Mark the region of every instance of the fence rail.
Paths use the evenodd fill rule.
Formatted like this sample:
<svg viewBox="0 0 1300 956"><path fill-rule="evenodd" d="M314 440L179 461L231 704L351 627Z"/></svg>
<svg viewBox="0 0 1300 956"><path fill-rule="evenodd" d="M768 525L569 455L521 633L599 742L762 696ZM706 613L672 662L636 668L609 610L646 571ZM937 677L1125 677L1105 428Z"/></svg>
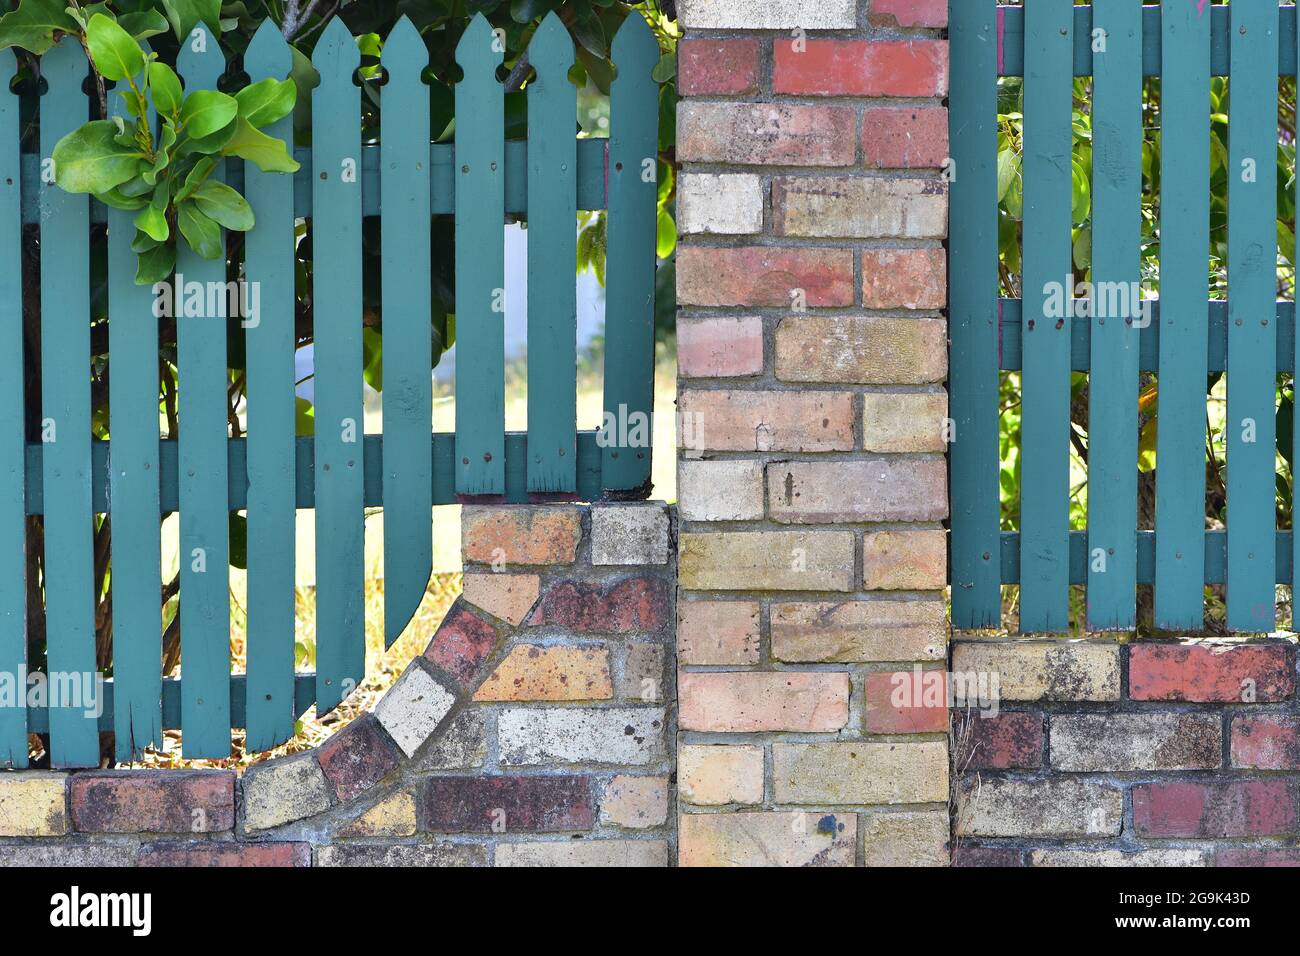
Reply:
<svg viewBox="0 0 1300 956"><path fill-rule="evenodd" d="M380 101L390 116L378 146L362 145L358 47L337 19L316 45L312 147L296 151L303 169L293 178L232 162L215 173L242 187L258 217L244 244L244 279L261 287L261 322L239 330L218 319L177 318L178 435L162 439L159 422L159 327L152 290L134 285L131 215L59 190L39 174L58 139L90 117L81 48L66 40L43 57L38 154L21 155L18 96L0 91L0 255L21 261L25 226L41 229L40 409L25 410L24 311L20 269L0 272L0 674L27 675L28 609L26 522L40 515L44 534L44 610L50 675L97 675L93 515L112 516L112 670L99 717L67 702L0 708L0 766L25 766L28 732L48 733L54 767L98 766L101 730L114 732L116 759L128 762L179 726L186 757L226 758L232 727L246 727L248 750L270 749L293 735L295 719L314 703L321 712L338 704L365 676L363 585L364 508L385 507L385 625L389 644L398 637L424 595L431 567L431 507L469 499L524 501L538 495L636 497L648 491L651 447L623 447L577 429L575 218L579 210L608 209L605 409L615 417L652 414L657 131L656 40L641 17L630 16L615 38L610 140L578 140L573 42L553 14L533 36L528 142L505 142L500 52L487 21L477 16L460 42L456 144L430 144L425 42L402 20L385 43ZM455 214L457 322L456 432L432 435L431 215ZM528 433L506 433L504 419L504 224L508 213L529 221ZM384 351L383 435L363 435L362 218L381 218ZM295 435L295 219L311 219L315 436ZM92 222L108 224L109 441L92 441L90 355ZM317 672L294 673L295 509L316 509ZM162 675L161 515L179 512L181 679ZM246 510L248 525L247 674L230 673L229 514ZM176 67L189 88L214 88L227 63L202 25L183 47ZM228 432L228 328L243 336L247 359L247 437ZM270 22L258 32L243 61L251 81L289 74L290 50ZM189 281L226 283L226 262L203 260L181 247L176 268ZM14 57L0 51L0 79L14 76ZM266 132L291 140L288 118Z"/></svg>

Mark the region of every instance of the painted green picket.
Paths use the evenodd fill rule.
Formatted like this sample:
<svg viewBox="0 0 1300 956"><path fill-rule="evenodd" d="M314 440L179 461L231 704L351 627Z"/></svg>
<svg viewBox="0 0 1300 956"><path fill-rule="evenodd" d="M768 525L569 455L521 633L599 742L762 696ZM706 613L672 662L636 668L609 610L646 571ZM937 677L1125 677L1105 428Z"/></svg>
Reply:
<svg viewBox="0 0 1300 956"><path fill-rule="evenodd" d="M1205 260L1209 242L1209 158L1210 18L1183 0L1162 0L1161 198L1160 209L1162 313L1159 324L1159 423L1157 442L1154 619L1162 630L1199 629L1203 624L1205 475L1208 300L1208 273Z"/></svg>
<svg viewBox="0 0 1300 956"><path fill-rule="evenodd" d="M42 58L42 75L49 87L41 100L40 155L42 159L41 196L41 327L43 472L46 618L49 672L59 680L88 689L87 683L97 674L94 613L92 496L90 482L91 401L90 374L89 200L87 196L64 193L45 173L55 171L51 154L58 140L87 120L89 103L82 89L89 66L79 46L62 42ZM99 742L95 720L87 715L86 701L51 700L49 721L52 766L61 767L93 767L99 764Z"/></svg>
<svg viewBox="0 0 1300 956"><path fill-rule="evenodd" d="M1275 439L1276 340L1274 327L1276 287L1276 157L1278 98L1278 6L1275 0L1234 0L1229 9L1232 24L1228 182L1229 186L1228 259L1229 308L1227 394L1227 533L1228 537L1227 622L1231 630L1271 631L1274 619Z"/></svg>
<svg viewBox="0 0 1300 956"><path fill-rule="evenodd" d="M1093 226L1092 281L1096 289L1117 288L1121 294L1099 293L1092 297L1091 373L1089 384L1088 511L1089 572L1087 594L1087 620L1090 630L1130 630L1136 623L1137 414L1139 341L1141 317L1139 302L1142 173L1141 7L1126 0L1094 0L1093 13L1094 59L1092 198Z"/></svg>
<svg viewBox="0 0 1300 956"><path fill-rule="evenodd" d="M206 260L180 242L178 246L174 285L177 304L188 299L184 291L194 283L204 290L202 315L177 312L177 361L180 474L180 579L179 608L181 637L183 752L187 758L224 758L230 754L230 705L228 687L231 662L229 588L229 513L227 493L228 379L226 365L228 304L224 295L208 297L207 291L227 282L225 260ZM177 71L189 89L215 89L226 64L218 42L201 23L184 42L177 59ZM211 173L213 180L224 180L224 160Z"/></svg>
<svg viewBox="0 0 1300 956"><path fill-rule="evenodd" d="M8 681L14 689L25 686L27 674L26 539L25 464L23 300L20 268L0 269L0 681ZM22 262L20 127L18 98L8 90L16 65L12 50L0 51L0 259L8 263ZM0 768L21 769L28 765L26 706L0 706Z"/></svg>
<svg viewBox="0 0 1300 956"><path fill-rule="evenodd" d="M1068 548L1070 357L1071 318L1067 307L1064 316L1048 310L1050 284L1071 284L1071 126L1072 84L1069 66L1073 20L1070 0L1038 0L1026 9L1024 108L1024 238L1022 254L1026 319L1022 379L1021 582L1021 631L1057 631L1068 627ZM1067 299L1074 291L1066 288L1062 293Z"/></svg>
<svg viewBox="0 0 1300 956"><path fill-rule="evenodd" d="M256 225L245 236L245 281L258 290L259 313L256 323L246 317L248 497L247 502L247 747L251 750L270 750L294 734L295 527L295 314L294 199L283 173L265 173L250 163L245 165L245 194L256 214ZM281 33L270 19L262 24L245 54L245 67L251 82L288 76L292 56ZM286 117L265 130L270 136L292 142L292 117Z"/></svg>
<svg viewBox="0 0 1300 956"><path fill-rule="evenodd" d="M159 320L154 311L154 289L134 283L137 255L130 247L135 234L134 211L109 209L108 235L110 488L113 625L113 665L115 758L121 763L137 759L145 747L162 745L161 698L162 620L160 601L161 575L159 432ZM110 112L134 123L121 97L111 97Z"/></svg>
<svg viewBox="0 0 1300 956"><path fill-rule="evenodd" d="M604 422L603 473L607 488L629 489L648 488L651 472L654 360L654 292L656 271L658 88L649 77L659 58L658 45L645 19L634 13L625 19L613 41L612 54L618 73L610 93L609 195L604 386Z"/></svg>
<svg viewBox="0 0 1300 956"><path fill-rule="evenodd" d="M567 75L574 62L573 42L555 12L548 13L529 44L529 59L538 76L527 87L529 131L528 174L528 355L527 402L529 439L528 490L539 492L573 492L576 488L576 373L577 310L575 278L568 266L576 259L577 169L575 128L577 104L576 89Z"/></svg>
<svg viewBox="0 0 1300 956"><path fill-rule="evenodd" d="M429 440L432 407L431 260L428 91L420 78L429 61L423 39L405 16L394 27L382 51L382 64L389 78L380 95L385 116L402 118L385 126L381 140L381 182L383 214L381 218L384 398L383 403L385 512L384 517L385 631L389 646L400 636L424 597L432 567L432 539L429 520L432 508L432 462Z"/></svg>
<svg viewBox="0 0 1300 956"><path fill-rule="evenodd" d="M953 220L964 223L950 237L950 402L955 428L950 450L951 486L963 492L953 496L951 526L952 621L956 628L996 628L1000 621L998 466L999 456L998 389L997 263L998 259L995 0L967 0L952 5L949 30L952 38L951 63L952 168L959 172L951 184L950 200Z"/></svg>
<svg viewBox="0 0 1300 956"><path fill-rule="evenodd" d="M455 90L456 120L455 250L457 374L455 399L457 492L471 495L500 494L504 488L504 101L502 87L496 76L504 48L484 16L477 14L457 46L456 60L465 74Z"/></svg>
<svg viewBox="0 0 1300 956"><path fill-rule="evenodd" d="M365 676L364 605L364 431L362 379L362 318L360 136L360 91L351 78L361 62L357 45L343 21L335 18L322 36L312 58L322 80L313 93L313 210L312 233L314 262L322 266L313 271L316 539L322 546L316 549L317 621L317 711L326 713L344 699Z"/></svg>

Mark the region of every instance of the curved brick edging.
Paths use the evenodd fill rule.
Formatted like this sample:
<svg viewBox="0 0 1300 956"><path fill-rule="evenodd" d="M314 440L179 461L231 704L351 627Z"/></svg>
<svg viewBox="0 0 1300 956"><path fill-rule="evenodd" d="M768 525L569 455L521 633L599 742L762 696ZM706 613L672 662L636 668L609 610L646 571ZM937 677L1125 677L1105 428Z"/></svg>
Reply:
<svg viewBox="0 0 1300 956"><path fill-rule="evenodd" d="M222 866L566 864L666 865L671 857L669 778L675 725L670 684L675 577L673 513L660 503L582 506L466 506L462 522L466 586L429 644L375 707L314 750L255 764L242 777L225 770L117 770L65 773L26 771L0 775L0 865Z"/></svg>

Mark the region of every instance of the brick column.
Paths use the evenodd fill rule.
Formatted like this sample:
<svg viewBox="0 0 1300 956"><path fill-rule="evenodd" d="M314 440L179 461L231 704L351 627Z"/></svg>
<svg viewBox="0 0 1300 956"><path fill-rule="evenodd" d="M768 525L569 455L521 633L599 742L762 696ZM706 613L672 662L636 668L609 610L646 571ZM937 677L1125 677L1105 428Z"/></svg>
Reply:
<svg viewBox="0 0 1300 956"><path fill-rule="evenodd" d="M947 114L946 0L680 0L679 221L683 239L678 253L680 466L679 742L680 860L683 864L946 864L949 835L944 532L947 502L944 442L946 354L945 277Z"/></svg>

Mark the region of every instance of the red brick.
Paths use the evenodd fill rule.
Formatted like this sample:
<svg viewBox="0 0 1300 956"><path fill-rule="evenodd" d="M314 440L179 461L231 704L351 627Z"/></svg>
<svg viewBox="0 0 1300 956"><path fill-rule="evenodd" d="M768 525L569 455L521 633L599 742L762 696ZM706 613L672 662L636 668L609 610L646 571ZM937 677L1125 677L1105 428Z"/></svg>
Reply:
<svg viewBox="0 0 1300 956"><path fill-rule="evenodd" d="M306 843L271 842L265 843L204 842L200 843L158 843L141 846L139 865L149 867L261 867L272 868L307 867L311 865L311 847Z"/></svg>
<svg viewBox="0 0 1300 956"><path fill-rule="evenodd" d="M734 317L727 316L691 320L680 319L677 324L678 367L681 377L735 377L761 374L764 365L763 348L763 320L758 317Z"/></svg>
<svg viewBox="0 0 1300 956"><path fill-rule="evenodd" d="M954 759L957 772L1002 769L1036 769L1042 766L1043 736L1043 719L1040 714L1031 712L1002 712L994 716L985 717L974 711L961 711L955 721L955 736L959 750Z"/></svg>
<svg viewBox="0 0 1300 956"><path fill-rule="evenodd" d="M1147 837L1196 837L1215 838L1294 835L1297 824L1297 805L1292 783L1282 780L1252 780L1207 784L1183 782L1141 785L1133 789L1133 819L1137 835Z"/></svg>
<svg viewBox="0 0 1300 956"><path fill-rule="evenodd" d="M1300 849L1281 848L1273 849L1224 848L1217 851L1214 864L1219 867L1300 867Z"/></svg>
<svg viewBox="0 0 1300 956"><path fill-rule="evenodd" d="M530 626L553 625L579 633L619 634L656 631L666 623L669 611L669 595L666 583L656 578L630 577L612 584L601 585L577 581L560 581L547 590L527 621Z"/></svg>
<svg viewBox="0 0 1300 956"><path fill-rule="evenodd" d="M757 91L759 79L760 41L756 38L740 39L682 39L677 46L679 91L682 96L751 94Z"/></svg>
<svg viewBox="0 0 1300 956"><path fill-rule="evenodd" d="M863 305L868 308L883 309L942 309L946 302L946 255L944 249L866 250L862 255Z"/></svg>
<svg viewBox="0 0 1300 956"><path fill-rule="evenodd" d="M1231 726L1231 749L1232 765L1236 767L1269 770L1300 770L1300 717L1284 715L1247 715L1235 717Z"/></svg>
<svg viewBox="0 0 1300 956"><path fill-rule="evenodd" d="M684 246L677 253L677 292L679 303L686 305L715 306L747 305L788 308L793 304L795 290L801 290L807 307L852 306L855 298L852 251L839 249L760 247L718 248Z"/></svg>
<svg viewBox="0 0 1300 956"><path fill-rule="evenodd" d="M400 751L373 715L366 713L330 738L317 751L318 760L339 799L345 801L360 795L397 767L401 759Z"/></svg>
<svg viewBox="0 0 1300 956"><path fill-rule="evenodd" d="M1253 702L1268 702L1289 699L1294 691L1294 679L1291 653L1288 647L1277 644L1204 645L1136 644L1130 648L1129 697L1135 700L1168 700L1202 702Z"/></svg>
<svg viewBox="0 0 1300 956"><path fill-rule="evenodd" d="M855 112L851 107L732 102L705 102L685 100L679 109L677 158L683 162L725 163L735 165L849 166L855 162L857 150L857 121Z"/></svg>
<svg viewBox="0 0 1300 956"><path fill-rule="evenodd" d="M948 0L871 0L869 8L869 22L874 26L941 28L948 25Z"/></svg>
<svg viewBox="0 0 1300 956"><path fill-rule="evenodd" d="M534 832L588 830L594 826L595 817L590 778L579 776L481 776L477 777L436 777L429 780L424 795L424 829L437 832Z"/></svg>
<svg viewBox="0 0 1300 956"><path fill-rule="evenodd" d="M962 844L958 844L953 853L952 866L957 867L974 867L991 868L1020 867L1025 866L1022 850L1015 848L997 848L975 847Z"/></svg>
<svg viewBox="0 0 1300 956"><path fill-rule="evenodd" d="M924 97L942 96L946 93L948 82L948 47L946 42L927 39L900 41L832 40L809 40L802 52L797 52L794 43L775 44L773 91L777 94Z"/></svg>
<svg viewBox="0 0 1300 956"><path fill-rule="evenodd" d="M236 775L233 771L213 770L177 771L145 770L73 775L71 785L71 809L74 828L81 831L119 833L193 833L220 832L232 829L234 821L234 794Z"/></svg>
<svg viewBox="0 0 1300 956"><path fill-rule="evenodd" d="M427 659L464 684L469 682L497 644L498 634L492 625L470 613L458 600L448 613L423 655Z"/></svg>
<svg viewBox="0 0 1300 956"><path fill-rule="evenodd" d="M948 732L949 727L949 714L947 698L947 683L943 671L900 671L896 672L870 672L865 677L865 730L870 733L892 734Z"/></svg>
<svg viewBox="0 0 1300 956"><path fill-rule="evenodd" d="M865 110L863 120L863 153L866 164L871 167L904 169L941 167L949 156L948 123L947 110L941 107L904 107L900 108L873 108Z"/></svg>

